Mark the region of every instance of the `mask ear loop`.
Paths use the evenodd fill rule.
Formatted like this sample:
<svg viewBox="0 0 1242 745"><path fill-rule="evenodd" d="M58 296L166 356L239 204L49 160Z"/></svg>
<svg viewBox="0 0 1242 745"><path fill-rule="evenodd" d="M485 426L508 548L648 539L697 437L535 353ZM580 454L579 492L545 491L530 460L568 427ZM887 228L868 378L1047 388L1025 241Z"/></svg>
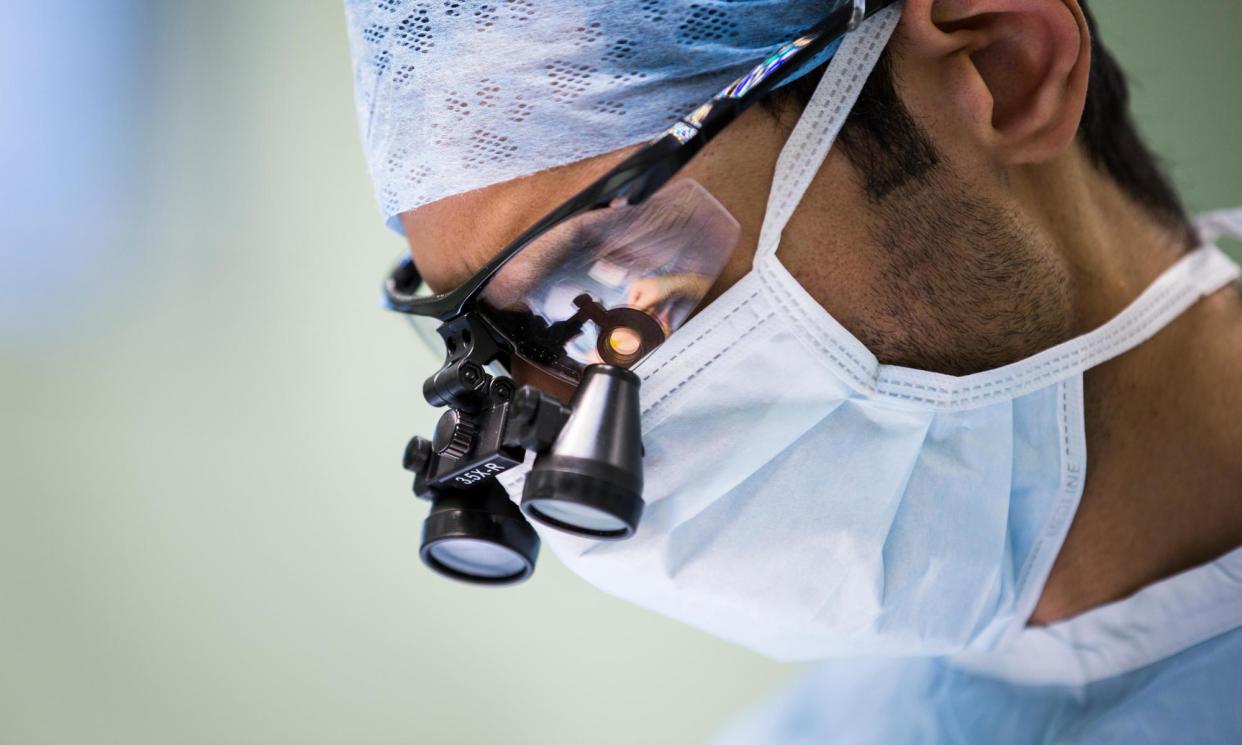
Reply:
<svg viewBox="0 0 1242 745"><path fill-rule="evenodd" d="M834 56L778 158L754 262L756 268L776 252L782 232L824 160L900 19L902 2L898 2L876 14L847 35Z"/></svg>
<svg viewBox="0 0 1242 745"><path fill-rule="evenodd" d="M1206 244L1211 244L1224 237L1242 240L1242 208L1235 208L1210 212L1199 215L1196 221L1201 241Z"/></svg>

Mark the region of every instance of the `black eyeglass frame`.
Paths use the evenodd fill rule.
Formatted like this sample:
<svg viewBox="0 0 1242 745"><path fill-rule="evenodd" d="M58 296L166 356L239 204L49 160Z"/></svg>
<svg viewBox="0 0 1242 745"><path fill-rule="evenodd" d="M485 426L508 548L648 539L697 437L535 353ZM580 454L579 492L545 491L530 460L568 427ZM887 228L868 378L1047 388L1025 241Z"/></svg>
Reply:
<svg viewBox="0 0 1242 745"><path fill-rule="evenodd" d="M852 0L833 11L803 35L786 44L743 77L739 78L600 178L527 229L462 284L450 292L429 296L416 295L422 281L412 260L407 256L392 270L383 286L385 305L392 311L448 322L468 312L489 281L512 258L535 239L569 219L596 209L624 204L637 205L660 189L718 134L764 96L864 20L896 0Z"/></svg>

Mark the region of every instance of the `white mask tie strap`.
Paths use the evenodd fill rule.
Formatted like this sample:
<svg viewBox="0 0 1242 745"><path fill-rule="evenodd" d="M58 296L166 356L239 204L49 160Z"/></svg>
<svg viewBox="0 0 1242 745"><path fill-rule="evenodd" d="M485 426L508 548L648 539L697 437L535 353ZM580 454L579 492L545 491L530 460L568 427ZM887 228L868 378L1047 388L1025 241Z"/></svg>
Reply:
<svg viewBox="0 0 1242 745"><path fill-rule="evenodd" d="M998 401L1016 398L1090 369L1132 349L1153 336L1201 298L1211 294L1239 278L1239 266L1213 244L1205 244L1187 254L1166 270L1134 301L1118 315L1094 330L1023 360L992 370L963 377L957 377L899 367L880 366L874 381L869 387L883 395L949 409L974 408Z"/></svg>
<svg viewBox="0 0 1242 745"><path fill-rule="evenodd" d="M898 2L876 14L847 35L829 65L778 158L755 258L756 262L776 251L783 230L824 160L900 19L902 3Z"/></svg>
<svg viewBox="0 0 1242 745"><path fill-rule="evenodd" d="M1203 243L1212 243L1222 237L1229 237L1242 240L1242 208L1235 208L1210 212L1202 214L1195 220Z"/></svg>

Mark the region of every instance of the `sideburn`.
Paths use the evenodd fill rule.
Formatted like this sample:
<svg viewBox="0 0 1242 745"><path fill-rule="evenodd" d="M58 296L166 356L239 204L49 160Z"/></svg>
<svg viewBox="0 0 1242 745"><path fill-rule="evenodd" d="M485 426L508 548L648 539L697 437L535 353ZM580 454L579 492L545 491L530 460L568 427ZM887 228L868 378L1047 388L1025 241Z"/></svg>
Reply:
<svg viewBox="0 0 1242 745"><path fill-rule="evenodd" d="M882 362L957 375L975 373L1017 361L1067 339L1072 333L1072 299L1069 274L1052 246L1039 245L1035 232L1024 227L1019 216L973 191L943 159L931 139L901 101L887 52L865 87L838 141L867 199L870 235L882 247L884 264L870 293L871 307L861 317L869 320L854 332Z"/></svg>
<svg viewBox="0 0 1242 745"><path fill-rule="evenodd" d="M869 78L837 140L866 199L868 232L881 249L877 277L867 293L868 301L847 325L881 362L954 375L972 374L1021 360L1071 337L1073 312L1071 276L1053 247L1045 244L1017 215L972 189L946 162L931 139L902 102L889 51L885 51ZM818 83L819 74L798 80L768 105L777 120L798 114Z"/></svg>

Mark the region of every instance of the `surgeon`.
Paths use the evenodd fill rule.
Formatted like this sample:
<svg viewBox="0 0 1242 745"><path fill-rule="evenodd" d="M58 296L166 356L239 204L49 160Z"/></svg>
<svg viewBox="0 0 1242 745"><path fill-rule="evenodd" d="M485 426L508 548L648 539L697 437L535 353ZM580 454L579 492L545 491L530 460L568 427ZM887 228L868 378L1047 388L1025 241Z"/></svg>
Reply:
<svg viewBox="0 0 1242 745"><path fill-rule="evenodd" d="M540 235L491 280L480 301L512 354L511 375L567 400L589 364L610 360L641 377L644 512L632 536L611 542L537 526L544 541L571 569L606 591L777 659L825 661L806 681L743 718L720 743L1242 743L1242 309L1237 266L1212 241L1242 231L1242 213L1223 211L1192 221L1130 120L1125 76L1102 43L1086 0L907 0L903 2L605 0L454 2L348 1L362 135L385 218L407 238L413 265L430 293L447 293L472 280L518 236ZM654 146L668 151L653 195L636 186L553 231L531 229L557 209ZM619 306L650 320L638 336L607 337L585 318ZM518 466L499 477L516 498L527 472ZM842 19L832 45L817 47L827 18ZM719 129L717 112L741 111Z"/></svg>

